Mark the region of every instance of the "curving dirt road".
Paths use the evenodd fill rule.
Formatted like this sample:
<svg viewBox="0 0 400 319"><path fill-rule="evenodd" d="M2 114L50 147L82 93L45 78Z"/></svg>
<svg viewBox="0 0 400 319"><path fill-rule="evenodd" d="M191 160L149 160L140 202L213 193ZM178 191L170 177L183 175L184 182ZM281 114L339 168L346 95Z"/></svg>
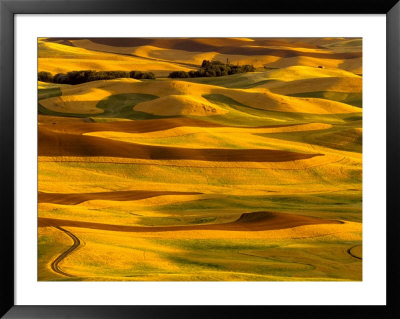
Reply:
<svg viewBox="0 0 400 319"><path fill-rule="evenodd" d="M356 248L357 247L362 246L360 245L357 245L353 246L348 249L347 248L347 252L350 256L359 260L363 260L361 259L363 258L356 255L353 252L352 254L352 249Z"/></svg>
<svg viewBox="0 0 400 319"><path fill-rule="evenodd" d="M70 254L79 247L80 243L80 242L79 238L74 235L74 234L63 228L59 226L53 226L57 229L63 232L69 236L73 241L73 245L67 250L59 255L51 264L51 269L55 272L64 276L71 277L75 277L65 272L59 268L59 263Z"/></svg>

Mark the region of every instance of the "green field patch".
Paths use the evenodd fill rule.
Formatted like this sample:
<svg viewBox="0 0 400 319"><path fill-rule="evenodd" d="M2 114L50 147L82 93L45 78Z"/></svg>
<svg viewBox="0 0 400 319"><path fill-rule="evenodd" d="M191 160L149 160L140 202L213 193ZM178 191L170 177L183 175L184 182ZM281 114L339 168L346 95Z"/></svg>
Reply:
<svg viewBox="0 0 400 319"><path fill-rule="evenodd" d="M181 225L185 225L184 218L170 217L140 217L140 220L138 224L144 226L170 226Z"/></svg>
<svg viewBox="0 0 400 319"><path fill-rule="evenodd" d="M362 182L361 170L358 166L350 167L340 171L328 169L323 166L318 166L300 170L282 171L270 169L242 168L188 167L183 167L164 165L147 165L104 163L65 162L53 163L42 163L38 164L43 175L41 182L45 183L54 181L51 175L61 171L66 172L63 176L62 185L76 187L76 175L67 173L71 170L79 175L79 183L81 189L96 187L97 188L110 189L110 185L124 185L128 186L145 183L162 183L166 190L173 190L171 184L180 185L192 191L204 192L204 186L222 187L228 190L232 187L244 185L249 186L265 185L265 191L268 192L268 187L275 185L279 187L294 185L305 188L321 184L353 188L355 184ZM207 206L211 203L209 199L200 200L198 205Z"/></svg>
<svg viewBox="0 0 400 319"><path fill-rule="evenodd" d="M194 78L180 79L183 81L210 85L219 86L227 88L238 88L243 89L252 88L266 83L273 82L282 82L276 79L268 79L268 72L253 72L249 73L236 74L226 76L214 77Z"/></svg>
<svg viewBox="0 0 400 319"><path fill-rule="evenodd" d="M47 115L57 116L64 117L71 117L86 118L94 116L92 114L88 114L70 113L63 113L50 110L46 108L39 103L38 104L38 114Z"/></svg>
<svg viewBox="0 0 400 319"><path fill-rule="evenodd" d="M334 125L332 128L324 130L319 130L295 132L273 133L268 133L254 134L256 135L281 139L288 141L302 142L334 149L362 153L362 131L358 130L360 122L352 126L350 121L350 125Z"/></svg>
<svg viewBox="0 0 400 319"><path fill-rule="evenodd" d="M207 212L201 212L197 214L192 212L188 214L180 214L179 217L174 217L177 215L168 215L168 212L165 217L140 217L139 225L146 226L176 226L195 225L206 224L215 222L218 218L214 216L207 216Z"/></svg>
<svg viewBox="0 0 400 319"><path fill-rule="evenodd" d="M203 251L213 251L218 252L232 250L232 251L265 249L281 247L277 244L270 244L265 242L265 240L252 239L251 241L245 241L237 239L230 240L228 239L181 239L178 241L174 239L157 239L155 238L150 240L156 244L164 246L165 245L169 246L170 245L184 250Z"/></svg>
<svg viewBox="0 0 400 319"><path fill-rule="evenodd" d="M318 98L330 100L339 102L351 105L362 108L362 93L349 93L339 92L323 91L319 91L317 92L305 92L293 94L288 94L288 96L299 97L314 98Z"/></svg>
<svg viewBox="0 0 400 319"><path fill-rule="evenodd" d="M198 217L188 223L193 224L201 224L210 223L214 222L217 218L218 217Z"/></svg>
<svg viewBox="0 0 400 319"><path fill-rule="evenodd" d="M234 125L246 127L253 126L259 126L293 124L314 123L340 124L345 122L344 118L349 118L349 114L316 114L292 112L270 111L259 109L242 104L226 96L219 94L208 94L202 96L207 100L229 111L228 113L221 115L217 115L207 118L207 121L227 125ZM359 115L357 112L354 116L358 116L362 114L361 111Z"/></svg>
<svg viewBox="0 0 400 319"><path fill-rule="evenodd" d="M362 121L362 116L352 116L344 118L345 121L348 122L358 121ZM361 127L361 126L362 125L358 126Z"/></svg>
<svg viewBox="0 0 400 319"><path fill-rule="evenodd" d="M205 94L207 95L203 95L203 97L213 103L219 104L223 107L228 110L233 109L239 112L245 113L246 115L250 115L260 117L269 117L268 115L268 111L267 111L249 106L243 104L233 99L221 94Z"/></svg>
<svg viewBox="0 0 400 319"><path fill-rule="evenodd" d="M134 93L129 93L125 94L120 94L112 95L100 101L96 106L96 107L104 110L104 112L96 116L111 118L122 118L134 120L152 119L157 118L162 118L162 116L158 116L143 112L133 110L134 106L139 103L153 100L159 98L158 96L148 94Z"/></svg>
<svg viewBox="0 0 400 319"><path fill-rule="evenodd" d="M307 216L361 222L362 200L361 192L350 192L300 195L296 194L290 195L254 196L237 196L227 195L222 198L216 198L205 200L196 200L188 202L169 204L157 207L152 207L153 210L162 211L168 213L185 212L185 214L192 214L196 213L200 216L208 214L211 210L214 215L219 211L217 215L217 223L228 222L234 221L240 217L241 213L245 213L259 211L268 211L293 213ZM198 217L201 219L206 217Z"/></svg>
<svg viewBox="0 0 400 319"><path fill-rule="evenodd" d="M303 239L300 246L294 239L274 240L269 241L253 239L251 241L242 239L149 239L157 245L177 248L181 252L174 254L163 254L165 258L176 264L184 271L199 271L199 276L203 272L208 272L207 280L224 280L234 275L237 280L262 280L262 277L249 279L247 275L254 274L265 276L264 280L272 280L282 278L297 280L317 280L322 277L326 280L361 280L360 273L362 263L346 253L347 248L358 244L358 241L345 242L334 240L326 240L322 237L312 239Z"/></svg>
<svg viewBox="0 0 400 319"><path fill-rule="evenodd" d="M190 257L186 258L182 256L172 255L167 255L169 256L164 256L168 259L182 267L209 269L213 270L216 269L223 269L222 265L205 261L197 260Z"/></svg>
<svg viewBox="0 0 400 319"><path fill-rule="evenodd" d="M152 100L159 98L158 96L148 94L131 93L127 94L120 94L112 95L98 102L96 107L104 110L104 113L95 114L73 113L66 113L53 111L47 109L38 102L38 108L39 114L58 116L69 117L91 118L94 119L99 118L99 122L108 121L104 119L121 119L140 120L149 119L166 118L166 116L159 116L134 110L133 107L139 103ZM39 90L39 100L51 97L61 96L61 90L58 88L47 89Z"/></svg>
<svg viewBox="0 0 400 319"><path fill-rule="evenodd" d="M62 92L60 88L58 87L52 87L54 88L39 89L38 92L38 100L46 99L48 98L61 96L62 94Z"/></svg>

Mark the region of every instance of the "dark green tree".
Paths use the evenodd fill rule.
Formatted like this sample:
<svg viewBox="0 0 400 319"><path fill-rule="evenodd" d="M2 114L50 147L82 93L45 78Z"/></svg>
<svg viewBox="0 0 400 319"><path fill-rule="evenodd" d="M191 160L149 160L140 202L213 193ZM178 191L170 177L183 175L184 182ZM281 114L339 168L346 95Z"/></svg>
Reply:
<svg viewBox="0 0 400 319"><path fill-rule="evenodd" d="M53 77L51 73L43 71L39 72L38 73L38 81L47 82L53 82Z"/></svg>

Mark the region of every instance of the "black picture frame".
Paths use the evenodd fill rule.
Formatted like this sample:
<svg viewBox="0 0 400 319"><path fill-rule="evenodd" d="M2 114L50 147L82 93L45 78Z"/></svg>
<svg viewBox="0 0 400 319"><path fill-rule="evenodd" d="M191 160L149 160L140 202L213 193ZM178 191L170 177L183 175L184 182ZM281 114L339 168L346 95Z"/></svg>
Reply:
<svg viewBox="0 0 400 319"><path fill-rule="evenodd" d="M400 269L397 254L399 239L398 223L399 203L397 199L397 185L399 178L400 147L398 141L400 134L400 3L396 0L293 0L257 2L252 0L247 0L241 5L219 1L204 0L198 3L178 0L165 1L161 0L46 0L0 0L0 55L1 61L0 80L0 179L3 187L0 193L1 211L1 281L0 314L6 318L200 318L225 318L233 316L292 316L296 317L349 318L368 316L375 318L400 318L398 287L400 283L398 269ZM387 45L387 99L386 112L387 136L386 141L387 155L387 200L386 204L387 232L387 306L381 306L201 306L37 306L15 305L14 298L14 168L14 15L19 14L122 14L153 14L317 14L385 14L387 23L386 35Z"/></svg>

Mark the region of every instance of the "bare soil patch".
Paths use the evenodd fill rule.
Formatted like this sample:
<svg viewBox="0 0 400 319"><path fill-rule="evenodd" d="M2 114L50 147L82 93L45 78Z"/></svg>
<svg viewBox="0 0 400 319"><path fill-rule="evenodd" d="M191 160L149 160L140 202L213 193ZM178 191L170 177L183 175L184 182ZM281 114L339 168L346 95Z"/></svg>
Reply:
<svg viewBox="0 0 400 319"><path fill-rule="evenodd" d="M242 231L256 231L275 230L307 225L324 224L343 224L342 221L317 218L291 214L270 212L262 211L264 212L243 213L237 221L221 224L217 224L174 226L154 226L150 227L140 226L136 226L116 225L78 221L47 218L39 217L38 221L39 227L59 226L85 228L114 231L129 232L154 232L177 231L200 230Z"/></svg>

